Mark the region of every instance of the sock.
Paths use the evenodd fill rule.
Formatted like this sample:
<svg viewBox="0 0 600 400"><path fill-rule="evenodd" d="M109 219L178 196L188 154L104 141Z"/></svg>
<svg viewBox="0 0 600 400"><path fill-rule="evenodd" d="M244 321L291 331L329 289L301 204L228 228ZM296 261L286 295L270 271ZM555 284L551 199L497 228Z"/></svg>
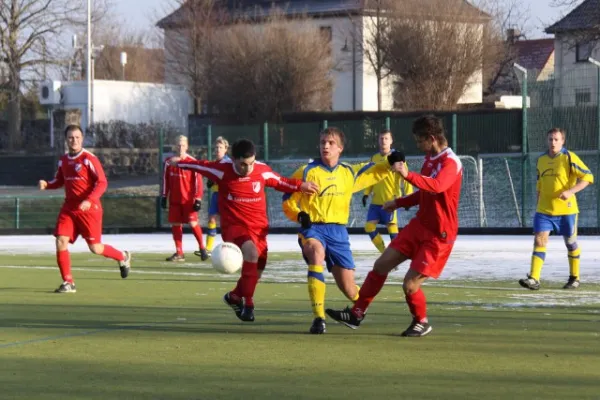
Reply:
<svg viewBox="0 0 600 400"><path fill-rule="evenodd" d="M397 224L396 224L392 223L394 224L389 224L387 227L390 238L392 240L397 236L399 231L398 228Z"/></svg>
<svg viewBox="0 0 600 400"><path fill-rule="evenodd" d="M360 286L356 285L357 291L355 295L353 295L355 296L349 299L354 303L358 300L359 296L360 288Z"/></svg>
<svg viewBox="0 0 600 400"><path fill-rule="evenodd" d="M406 296L406 301L411 313L416 320L421 323L428 322L427 317L426 311L427 307L426 302L426 297L423 292L421 288L416 292Z"/></svg>
<svg viewBox="0 0 600 400"><path fill-rule="evenodd" d="M198 225L196 225L191 227L193 234L197 241L198 245L200 249L204 249L205 248L204 246L203 235L201 227Z"/></svg>
<svg viewBox="0 0 600 400"><path fill-rule="evenodd" d="M533 279L540 280L541 272L545 258L546 252L546 247L539 247L535 246L532 256L531 261L530 275Z"/></svg>
<svg viewBox="0 0 600 400"><path fill-rule="evenodd" d="M250 306L254 306L253 297L258 281L258 276L257 263L243 261L242 272L235 289L231 293L235 302L242 298L245 300L245 305Z"/></svg>
<svg viewBox="0 0 600 400"><path fill-rule="evenodd" d="M214 241L217 233L216 224L216 222L209 222L208 224L208 228L206 242L206 248L208 251L212 251L214 245Z"/></svg>
<svg viewBox="0 0 600 400"><path fill-rule="evenodd" d="M124 261L125 259L124 253L116 249L109 245L104 244L104 249L102 255L107 258L110 258L117 261Z"/></svg>
<svg viewBox="0 0 600 400"><path fill-rule="evenodd" d="M379 250L382 254L385 249L385 244L381 236L377 231L376 229L376 225L372 223L366 223L365 228L366 233L368 234L371 239L372 242L378 250Z"/></svg>
<svg viewBox="0 0 600 400"><path fill-rule="evenodd" d="M71 265L70 254L68 250L56 251L57 262L61 275L63 281L73 283L73 279L71 273Z"/></svg>
<svg viewBox="0 0 600 400"><path fill-rule="evenodd" d="M176 251L177 254L183 254L182 245L183 231L183 227L180 225L176 226L171 227L173 239L175 243Z"/></svg>
<svg viewBox="0 0 600 400"><path fill-rule="evenodd" d="M359 292L359 297L356 301L351 311L359 318L363 318L371 302L372 302L383 286L387 278L387 275L380 275L374 271L370 271L367 276Z"/></svg>
<svg viewBox="0 0 600 400"><path fill-rule="evenodd" d="M570 275L578 278L579 280L580 272L579 267L581 250L578 246L576 242L572 244L568 245L568 259L569 265Z"/></svg>
<svg viewBox="0 0 600 400"><path fill-rule="evenodd" d="M324 271L323 266L317 265L309 265L308 270L308 288L309 296L314 317L317 318L325 318L325 313L324 306L326 286L324 280L323 270Z"/></svg>

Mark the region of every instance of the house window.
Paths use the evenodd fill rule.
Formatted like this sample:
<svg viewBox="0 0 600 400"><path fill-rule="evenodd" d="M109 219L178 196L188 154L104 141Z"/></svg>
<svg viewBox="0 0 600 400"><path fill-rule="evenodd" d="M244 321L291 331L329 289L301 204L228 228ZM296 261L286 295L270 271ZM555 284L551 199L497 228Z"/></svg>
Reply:
<svg viewBox="0 0 600 400"><path fill-rule="evenodd" d="M579 62L587 62L590 57L592 56L592 52L594 48L594 46L593 42L587 42L577 43L576 46L576 61Z"/></svg>
<svg viewBox="0 0 600 400"><path fill-rule="evenodd" d="M578 105L585 105L591 103L591 92L589 88L584 88L586 89L575 89L575 104Z"/></svg>
<svg viewBox="0 0 600 400"><path fill-rule="evenodd" d="M332 41L332 28L329 26L322 26L319 28L320 32L320 33L325 40L329 43Z"/></svg>

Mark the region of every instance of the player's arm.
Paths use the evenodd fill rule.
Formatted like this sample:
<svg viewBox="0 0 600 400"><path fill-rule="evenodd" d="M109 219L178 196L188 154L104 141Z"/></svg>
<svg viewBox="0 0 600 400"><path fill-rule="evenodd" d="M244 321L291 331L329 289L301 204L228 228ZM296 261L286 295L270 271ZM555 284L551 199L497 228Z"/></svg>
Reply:
<svg viewBox="0 0 600 400"><path fill-rule="evenodd" d="M162 192L161 196L164 198L167 198L170 191L170 168L172 168L169 163L169 162L168 158L165 162L163 170L163 179Z"/></svg>
<svg viewBox="0 0 600 400"><path fill-rule="evenodd" d="M355 164L351 166L355 176L352 192L355 193L372 186L388 176L390 169L390 163L386 160L376 163L371 162L367 163Z"/></svg>
<svg viewBox="0 0 600 400"><path fill-rule="evenodd" d="M393 201L395 205L395 208L406 208L406 209L419 205L420 198L420 194L417 192L415 192L411 194L410 195L398 198L394 200Z"/></svg>
<svg viewBox="0 0 600 400"><path fill-rule="evenodd" d="M87 158L89 163L88 166L93 175L95 180L94 187L87 199L88 201L92 201L99 202L101 197L105 192L107 190L108 184L103 168L98 158L94 157Z"/></svg>
<svg viewBox="0 0 600 400"><path fill-rule="evenodd" d="M584 185L580 190L584 188L590 184L594 184L594 177L591 171L575 153L571 153L571 168L575 173L578 179L578 186L580 182L587 182L587 185Z"/></svg>
<svg viewBox="0 0 600 400"><path fill-rule="evenodd" d="M442 193L445 191L455 182L461 171L462 166L454 160L448 157L443 163L441 169L435 177L429 177L410 171L404 179L419 189L435 193Z"/></svg>
<svg viewBox="0 0 600 400"><path fill-rule="evenodd" d="M399 174L398 173L399 179L399 184L402 195L403 196L407 196L413 193L414 189L412 185L407 181Z"/></svg>
<svg viewBox="0 0 600 400"><path fill-rule="evenodd" d="M224 169L227 164L222 163L213 161L203 160L187 160L184 162L182 162L175 157L175 161L171 161L171 165L184 169L192 170L201 175L216 183L220 182L223 177L224 173Z"/></svg>
<svg viewBox="0 0 600 400"><path fill-rule="evenodd" d="M283 194L282 199L282 207L284 214L287 218L293 222L298 222L298 215L301 211L298 205L302 194L301 192L295 192L293 193L287 193ZM299 167L292 175L291 178L296 179L302 179L306 165Z"/></svg>
<svg viewBox="0 0 600 400"><path fill-rule="evenodd" d="M59 160L58 165L57 171L56 171L54 179L50 181L40 180L38 185L41 191L47 189L51 190L61 188L64 184L64 177L62 169L62 160Z"/></svg>
<svg viewBox="0 0 600 400"><path fill-rule="evenodd" d="M262 174L266 186L271 187L278 191L286 193L300 192L312 194L318 192L318 186L312 182L304 182L300 179L283 177L269 168Z"/></svg>

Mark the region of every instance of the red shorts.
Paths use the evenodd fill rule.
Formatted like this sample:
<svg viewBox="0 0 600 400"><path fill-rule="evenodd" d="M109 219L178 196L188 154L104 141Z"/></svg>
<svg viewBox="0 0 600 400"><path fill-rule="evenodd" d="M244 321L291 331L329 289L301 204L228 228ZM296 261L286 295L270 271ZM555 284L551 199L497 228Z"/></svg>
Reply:
<svg viewBox="0 0 600 400"><path fill-rule="evenodd" d="M437 280L444 268L453 248L454 242L447 242L434 233L422 226L418 219L413 219L400 232L397 237L392 240L389 246L411 259L410 269Z"/></svg>
<svg viewBox="0 0 600 400"><path fill-rule="evenodd" d="M267 237L268 229L257 231L251 231L246 227L236 226L232 226L221 227L221 234L223 242L230 242L235 244L241 248L244 243L250 240L255 244L258 252L258 269L263 271L266 266L268 250Z"/></svg>
<svg viewBox="0 0 600 400"><path fill-rule="evenodd" d="M88 244L96 244L101 243L102 229L102 219L103 213L102 208L93 203L89 211L71 210L63 207L59 213L54 233L54 236L64 236L69 237L70 243L74 243L80 234Z"/></svg>
<svg viewBox="0 0 600 400"><path fill-rule="evenodd" d="M188 204L170 204L168 212L168 219L169 223L182 224L198 221L198 216L197 212L193 210L193 202Z"/></svg>

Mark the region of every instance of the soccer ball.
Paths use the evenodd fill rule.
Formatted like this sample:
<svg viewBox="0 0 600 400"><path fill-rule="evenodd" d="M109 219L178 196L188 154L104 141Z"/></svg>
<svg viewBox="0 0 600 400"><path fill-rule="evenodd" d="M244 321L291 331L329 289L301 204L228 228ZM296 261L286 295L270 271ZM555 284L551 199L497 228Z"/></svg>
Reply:
<svg viewBox="0 0 600 400"><path fill-rule="evenodd" d="M211 257L213 267L219 272L225 274L233 274L237 272L241 269L243 262L243 256L240 248L236 244L228 242L223 242L215 247L212 252Z"/></svg>

